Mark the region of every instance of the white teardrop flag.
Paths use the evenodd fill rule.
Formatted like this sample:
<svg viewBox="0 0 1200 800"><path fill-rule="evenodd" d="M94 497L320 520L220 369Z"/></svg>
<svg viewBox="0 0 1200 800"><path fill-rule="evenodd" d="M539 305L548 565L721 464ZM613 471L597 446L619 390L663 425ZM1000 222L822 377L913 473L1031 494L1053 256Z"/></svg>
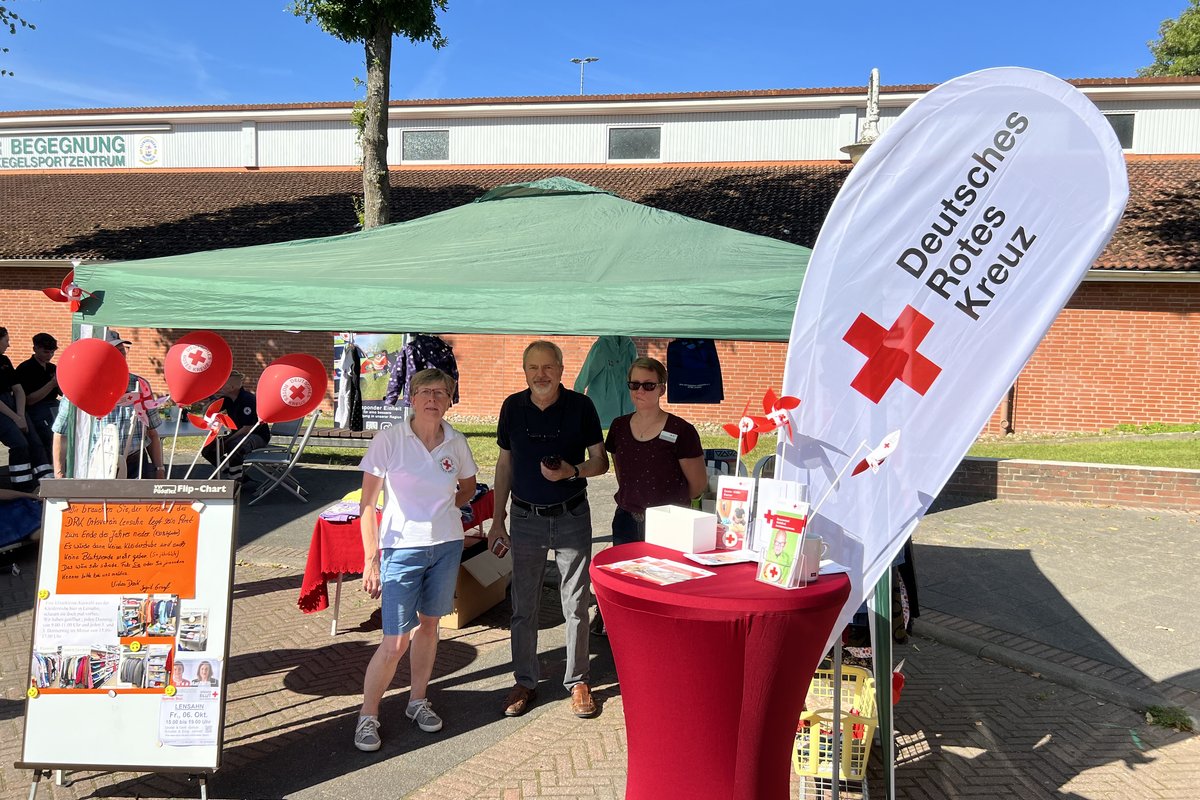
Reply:
<svg viewBox="0 0 1200 800"><path fill-rule="evenodd" d="M1019 68L999 68L973 73L942 84L917 101L874 143L846 180L819 234L801 290L789 346L783 393L800 398L794 443L781 442L779 477L808 483L810 496L821 497L834 486L809 528L830 544L830 557L849 567L854 586L843 623L884 573L1110 237L1121 216L1128 194L1126 167L1117 137L1096 106L1072 86L1045 73ZM895 431L903 431L904 447L893 449L883 468L836 480L848 464Z"/></svg>

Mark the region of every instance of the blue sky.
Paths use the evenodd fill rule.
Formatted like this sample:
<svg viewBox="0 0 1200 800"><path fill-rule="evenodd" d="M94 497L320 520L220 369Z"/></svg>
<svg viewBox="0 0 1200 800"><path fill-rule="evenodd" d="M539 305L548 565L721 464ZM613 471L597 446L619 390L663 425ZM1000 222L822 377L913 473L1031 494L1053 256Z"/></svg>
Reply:
<svg viewBox="0 0 1200 800"><path fill-rule="evenodd" d="M736 0L722 3L675 0L451 0L441 25L451 44L441 50L397 40L393 50L392 95L394 99L577 94L579 72L571 57L599 57L586 71L588 94L699 91L864 85L871 66L880 67L883 84L936 83L983 67L1016 65L1042 69L1063 78L1131 76L1151 59L1146 43L1156 37L1160 21L1180 14L1188 0L910 0L830 2L826 0ZM343 43L287 12L287 0L141 0L8 0L7 6L37 25L37 30L0 35L1 64L16 76L0 78L0 110L343 101L361 96L352 79L365 75L361 45Z"/></svg>

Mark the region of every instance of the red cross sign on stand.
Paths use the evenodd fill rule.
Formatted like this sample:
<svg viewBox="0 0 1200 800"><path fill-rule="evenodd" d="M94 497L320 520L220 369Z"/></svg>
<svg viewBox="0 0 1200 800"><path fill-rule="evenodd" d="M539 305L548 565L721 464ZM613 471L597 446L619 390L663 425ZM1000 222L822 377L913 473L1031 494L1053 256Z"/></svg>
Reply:
<svg viewBox="0 0 1200 800"><path fill-rule="evenodd" d="M941 371L940 367L918 352L917 348L932 328L935 323L908 304L889 329L885 329L865 314L860 314L842 339L868 358L866 363L851 382L851 386L877 405L895 380L900 380L921 395L925 394Z"/></svg>

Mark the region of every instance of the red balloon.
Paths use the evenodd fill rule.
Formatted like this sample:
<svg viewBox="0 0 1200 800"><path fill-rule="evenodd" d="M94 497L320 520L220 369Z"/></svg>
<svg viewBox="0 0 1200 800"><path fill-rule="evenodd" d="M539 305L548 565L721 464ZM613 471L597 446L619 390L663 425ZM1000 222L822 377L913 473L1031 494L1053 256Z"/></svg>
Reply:
<svg viewBox="0 0 1200 800"><path fill-rule="evenodd" d="M301 418L317 408L323 400L328 381L324 365L318 358L305 354L290 354L281 357L270 364L262 373L256 387L257 411L260 419L268 423L284 422Z"/></svg>
<svg viewBox="0 0 1200 800"><path fill-rule="evenodd" d="M210 331L197 331L184 336L168 352L164 366L165 377L172 401L180 405L188 405L211 396L221 389L231 374L233 361L231 349L222 337Z"/></svg>
<svg viewBox="0 0 1200 800"><path fill-rule="evenodd" d="M112 411L117 401L126 391L129 379L129 369L124 356L118 349L103 339L87 338L73 342L63 352L58 362L57 375L59 386L70 402L92 416L101 417Z"/></svg>

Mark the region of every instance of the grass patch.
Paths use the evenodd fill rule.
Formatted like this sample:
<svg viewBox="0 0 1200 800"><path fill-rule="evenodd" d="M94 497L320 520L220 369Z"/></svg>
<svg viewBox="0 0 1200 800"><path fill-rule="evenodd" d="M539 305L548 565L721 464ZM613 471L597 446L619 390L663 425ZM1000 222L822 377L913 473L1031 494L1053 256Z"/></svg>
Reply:
<svg viewBox="0 0 1200 800"><path fill-rule="evenodd" d="M1146 710L1145 718L1148 723L1180 732L1194 732L1194 727L1191 717L1183 708L1175 706L1152 706Z"/></svg>
<svg viewBox="0 0 1200 800"><path fill-rule="evenodd" d="M995 442L978 443L970 449L969 455L985 457L1129 465L1159 467L1200 469L1200 438L1168 439L1157 440L1123 439L1118 437L1096 441L1030 442L1011 443Z"/></svg>
<svg viewBox="0 0 1200 800"><path fill-rule="evenodd" d="M1140 434L1145 435L1165 433L1200 432L1200 423L1150 423L1148 424L1121 424L1107 430L1106 433Z"/></svg>

